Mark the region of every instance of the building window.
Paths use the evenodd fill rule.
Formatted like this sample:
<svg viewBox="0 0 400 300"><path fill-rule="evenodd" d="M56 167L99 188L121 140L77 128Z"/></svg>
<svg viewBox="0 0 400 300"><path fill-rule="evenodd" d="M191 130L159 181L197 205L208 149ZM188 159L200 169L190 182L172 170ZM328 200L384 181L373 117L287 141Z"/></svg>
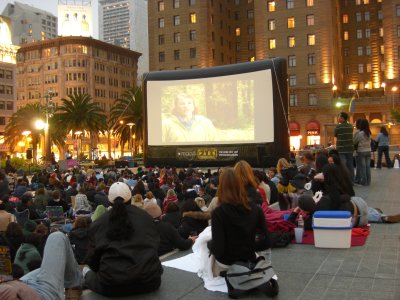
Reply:
<svg viewBox="0 0 400 300"><path fill-rule="evenodd" d="M190 13L189 17L190 21L191 24L195 24L197 21L196 17L196 13Z"/></svg>
<svg viewBox="0 0 400 300"><path fill-rule="evenodd" d="M255 42L251 41L249 41L248 44L248 50L255 50Z"/></svg>
<svg viewBox="0 0 400 300"><path fill-rule="evenodd" d="M314 0L306 0L306 6L309 7L314 6Z"/></svg>
<svg viewBox="0 0 400 300"><path fill-rule="evenodd" d="M164 11L164 1L159 1L158 4L158 11Z"/></svg>
<svg viewBox="0 0 400 300"><path fill-rule="evenodd" d="M173 17L174 26L176 26L180 25L180 17L181 16L177 15Z"/></svg>
<svg viewBox="0 0 400 300"><path fill-rule="evenodd" d="M316 63L316 57L315 53L309 53L308 56L308 65L315 65Z"/></svg>
<svg viewBox="0 0 400 300"><path fill-rule="evenodd" d="M241 32L240 31L240 27L237 27L235 30L235 34L236 36L240 36Z"/></svg>
<svg viewBox="0 0 400 300"><path fill-rule="evenodd" d="M357 29L357 34L356 32L357 39L362 39L363 34L362 33L362 29Z"/></svg>
<svg viewBox="0 0 400 300"><path fill-rule="evenodd" d="M315 45L315 36L314 34L311 34L307 35L307 41L309 46L311 46Z"/></svg>
<svg viewBox="0 0 400 300"><path fill-rule="evenodd" d="M293 107L293 106L297 106L298 104L297 95L295 94L290 94L289 97L289 105Z"/></svg>
<svg viewBox="0 0 400 300"><path fill-rule="evenodd" d="M364 12L364 20L366 21L370 21L370 14L367 10L367 12Z"/></svg>
<svg viewBox="0 0 400 300"><path fill-rule="evenodd" d="M291 67L296 67L296 57L295 55L291 55L289 56L288 57L288 66Z"/></svg>
<svg viewBox="0 0 400 300"><path fill-rule="evenodd" d="M5 122L5 117L0 117L0 125L5 125L6 121Z"/></svg>
<svg viewBox="0 0 400 300"><path fill-rule="evenodd" d="M254 34L255 30L254 32L254 26L253 25L249 25L248 28L248 34L251 34L249 35Z"/></svg>
<svg viewBox="0 0 400 300"><path fill-rule="evenodd" d="M382 10L379 10L378 13L378 19L381 20L383 19L383 14Z"/></svg>
<svg viewBox="0 0 400 300"><path fill-rule="evenodd" d="M361 12L357 12L356 15L356 20L357 22L361 22L362 20L361 16Z"/></svg>
<svg viewBox="0 0 400 300"><path fill-rule="evenodd" d="M366 55L369 56L371 55L371 46L369 45L367 45L365 51Z"/></svg>
<svg viewBox="0 0 400 300"><path fill-rule="evenodd" d="M234 19L238 21L239 19L240 21L240 12L239 11L235 11L234 14Z"/></svg>
<svg viewBox="0 0 400 300"><path fill-rule="evenodd" d="M400 5L396 5L396 16L400 16Z"/></svg>
<svg viewBox="0 0 400 300"><path fill-rule="evenodd" d="M11 101L7 101L6 104L6 109L9 110L13 110L14 106L13 107L13 102Z"/></svg>
<svg viewBox="0 0 400 300"><path fill-rule="evenodd" d="M294 28L295 26L295 18L293 17L289 17L287 20L287 27L290 28Z"/></svg>
<svg viewBox="0 0 400 300"><path fill-rule="evenodd" d="M345 74L348 74L346 75L350 74L350 66L349 65L345 65Z"/></svg>
<svg viewBox="0 0 400 300"><path fill-rule="evenodd" d="M363 0L364 4L365 5L369 4L369 0Z"/></svg>
<svg viewBox="0 0 400 300"><path fill-rule="evenodd" d="M247 18L250 19L254 19L254 10L248 10L247 13Z"/></svg>
<svg viewBox="0 0 400 300"><path fill-rule="evenodd" d="M276 5L275 1L268 1L267 5L268 11L268 12L272 12L276 11Z"/></svg>
<svg viewBox="0 0 400 300"><path fill-rule="evenodd" d="M356 5L361 5L362 0L355 0Z"/></svg>
<svg viewBox="0 0 400 300"><path fill-rule="evenodd" d="M365 30L365 38L370 38L371 34L371 30L368 28L366 29Z"/></svg>
<svg viewBox="0 0 400 300"><path fill-rule="evenodd" d="M349 39L349 35L348 31L344 31L343 35L345 36L343 36L344 40L348 41L347 40Z"/></svg>
<svg viewBox="0 0 400 300"><path fill-rule="evenodd" d="M362 64L358 64L358 73L361 73L359 74L364 73L364 65Z"/></svg>
<svg viewBox="0 0 400 300"><path fill-rule="evenodd" d="M164 28L164 21L165 23L164 18L159 18L158 21L159 28Z"/></svg>
<svg viewBox="0 0 400 300"><path fill-rule="evenodd" d="M343 14L343 15L342 19L344 24L347 24L348 22L348 15L347 14Z"/></svg>
<svg viewBox="0 0 400 300"><path fill-rule="evenodd" d="M276 47L276 39L269 39L269 49L275 49Z"/></svg>
<svg viewBox="0 0 400 300"><path fill-rule="evenodd" d="M293 9L294 7L294 0L286 0L286 5L287 9Z"/></svg>
<svg viewBox="0 0 400 300"><path fill-rule="evenodd" d="M165 52L159 52L159 62L165 62Z"/></svg>
<svg viewBox="0 0 400 300"><path fill-rule="evenodd" d="M180 43L180 32L175 32L174 35L174 43Z"/></svg>
<svg viewBox="0 0 400 300"><path fill-rule="evenodd" d="M384 33L383 27L380 27L379 30L379 36L382 37L383 37Z"/></svg>
<svg viewBox="0 0 400 300"><path fill-rule="evenodd" d="M174 50L174 60L180 60L180 50Z"/></svg>
<svg viewBox="0 0 400 300"><path fill-rule="evenodd" d="M367 73L371 73L372 70L371 65L372 64L368 64L367 63L366 68Z"/></svg>
<svg viewBox="0 0 400 300"><path fill-rule="evenodd" d="M384 55L384 45L380 45L380 54L383 55Z"/></svg>
<svg viewBox="0 0 400 300"><path fill-rule="evenodd" d="M296 75L290 75L289 78L289 86L291 87L296 86L297 82Z"/></svg>
<svg viewBox="0 0 400 300"><path fill-rule="evenodd" d="M236 51L240 51L241 46L240 42L237 42L236 45Z"/></svg>
<svg viewBox="0 0 400 300"><path fill-rule="evenodd" d="M197 37L197 33L196 30L190 30L189 34L190 40L191 41L195 41Z"/></svg>
<svg viewBox="0 0 400 300"><path fill-rule="evenodd" d="M194 6L196 4L196 0L189 0L189 6Z"/></svg>
<svg viewBox="0 0 400 300"><path fill-rule="evenodd" d="M190 48L190 58L196 58L197 53L196 52L196 48Z"/></svg>
<svg viewBox="0 0 400 300"><path fill-rule="evenodd" d="M289 36L288 39L288 47L291 48L295 47L295 37L291 36Z"/></svg>
<svg viewBox="0 0 400 300"><path fill-rule="evenodd" d="M179 8L180 6L180 0L173 0L173 8Z"/></svg>
<svg viewBox="0 0 400 300"><path fill-rule="evenodd" d="M310 106L314 106L317 105L317 95L312 93L308 95L308 102Z"/></svg>
<svg viewBox="0 0 400 300"><path fill-rule="evenodd" d="M272 19L268 20L268 30L271 31L275 30L276 28L276 23L275 19Z"/></svg>
<svg viewBox="0 0 400 300"><path fill-rule="evenodd" d="M158 39L158 43L159 45L163 45L165 42L165 36L163 35L159 35Z"/></svg>
<svg viewBox="0 0 400 300"><path fill-rule="evenodd" d="M358 56L362 56L363 54L363 47L361 46L360 45L357 49L357 54Z"/></svg>
<svg viewBox="0 0 400 300"><path fill-rule="evenodd" d="M314 24L314 15L307 15L307 26L313 26Z"/></svg>
<svg viewBox="0 0 400 300"><path fill-rule="evenodd" d="M315 85L316 83L316 74L314 73L309 73L308 76L308 84L311 85Z"/></svg>

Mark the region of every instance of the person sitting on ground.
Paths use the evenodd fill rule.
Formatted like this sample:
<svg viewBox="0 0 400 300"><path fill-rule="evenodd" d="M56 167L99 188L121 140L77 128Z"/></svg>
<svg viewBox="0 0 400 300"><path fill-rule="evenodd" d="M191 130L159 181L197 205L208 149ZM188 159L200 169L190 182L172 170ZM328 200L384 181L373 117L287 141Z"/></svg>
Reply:
<svg viewBox="0 0 400 300"><path fill-rule="evenodd" d="M24 275L31 271L28 267L28 263L33 263L39 262L39 267L42 258L37 248L39 245L41 240L41 236L35 233L31 233L26 236L25 241L18 249L16 254L14 263L19 265L24 271Z"/></svg>
<svg viewBox="0 0 400 300"><path fill-rule="evenodd" d="M10 251L11 261L14 262L16 253L21 244L24 242L25 238L20 224L13 222L11 222L7 227L5 232L3 233L5 234L0 234L0 245L4 245L9 247Z"/></svg>
<svg viewBox="0 0 400 300"><path fill-rule="evenodd" d="M22 195L20 199L21 201L17 206L17 210L18 212L22 212L28 209L29 211L29 219L31 220L35 220L40 219L40 215L37 212L35 207L33 203L33 200L31 192L28 192L23 195Z"/></svg>
<svg viewBox="0 0 400 300"><path fill-rule="evenodd" d="M10 193L9 184L6 174L4 174L0 169L0 199L2 199L4 197L9 196Z"/></svg>
<svg viewBox="0 0 400 300"><path fill-rule="evenodd" d="M152 203L153 203L158 205L157 199L155 198L153 193L150 191L146 193L146 196L144 200L144 205L146 205Z"/></svg>
<svg viewBox="0 0 400 300"><path fill-rule="evenodd" d="M6 207L5 203L1 200L0 201L0 233L5 232L7 228L7 227L11 222L15 222L15 216L12 214L6 211Z"/></svg>
<svg viewBox="0 0 400 300"><path fill-rule="evenodd" d="M133 205L139 208L143 208L144 206L144 202L141 194L137 194L132 197L132 205Z"/></svg>
<svg viewBox="0 0 400 300"><path fill-rule="evenodd" d="M291 180L297 175L298 171L297 167L293 165L289 164L289 162L284 158L280 158L278 161L277 165L277 169L278 175L280 179L279 183L277 184L278 192L281 193L288 193L295 192L296 188L292 186L291 187L290 180Z"/></svg>
<svg viewBox="0 0 400 300"><path fill-rule="evenodd" d="M35 229L34 232L40 236L40 242L37 248L41 256L42 258L44 253L44 249L49 233L49 227L43 224L38 224Z"/></svg>
<svg viewBox="0 0 400 300"><path fill-rule="evenodd" d="M18 179L17 182L14 193L14 196L18 198L22 197L22 195L29 191L29 189L26 182L24 180L20 179Z"/></svg>
<svg viewBox="0 0 400 300"><path fill-rule="evenodd" d="M83 188L81 188L76 196L75 201L75 205L73 209L74 209L75 214L90 214L92 210L92 208L85 193L85 189Z"/></svg>
<svg viewBox="0 0 400 300"><path fill-rule="evenodd" d="M87 254L89 245L89 237L88 233L89 225L86 217L77 217L74 222L73 227L68 236L74 252L76 260L77 260L78 264L85 264L85 258Z"/></svg>
<svg viewBox="0 0 400 300"><path fill-rule="evenodd" d="M18 280L4 282L0 284L0 299L52 300L57 299L78 299L82 291L82 274L76 261L70 244L67 237L62 232L53 232L49 237L45 247L43 259L40 268L28 273Z"/></svg>
<svg viewBox="0 0 400 300"><path fill-rule="evenodd" d="M56 206L60 206L63 208L63 212L65 213L68 212L69 208L68 204L63 200L60 197L60 192L57 190L55 190L52 194L52 199L48 202L48 206L52 206L52 207Z"/></svg>
<svg viewBox="0 0 400 300"><path fill-rule="evenodd" d="M35 197L34 202L35 207L39 215L45 213L46 209L46 207L48 204L48 197L45 189L43 184L39 184L38 188L35 193Z"/></svg>
<svg viewBox="0 0 400 300"><path fill-rule="evenodd" d="M161 275L163 271L158 255L158 251L160 240L157 229L151 217L143 210L131 205L131 190L125 183L117 182L110 187L109 198L112 208L91 224L89 231L90 240L87 261L90 269L84 268L85 283L88 288L102 295L109 297L120 297L149 292L157 290L161 283Z"/></svg>
<svg viewBox="0 0 400 300"><path fill-rule="evenodd" d="M173 189L169 189L165 198L164 197L163 206L163 213L165 213L168 207L168 205L172 203L176 203L177 205L178 200L177 196L174 190Z"/></svg>
<svg viewBox="0 0 400 300"><path fill-rule="evenodd" d="M245 188L249 201L253 201L255 203L259 205L261 205L264 200L262 198L258 190L258 184L254 175L253 171L251 167L246 161L242 160L238 162L237 162L234 167L235 174L240 178Z"/></svg>
<svg viewBox="0 0 400 300"><path fill-rule="evenodd" d="M181 215L179 206L175 203L170 203L172 204L169 204L166 210L165 214L162 215L162 220L171 224L173 227L178 228L181 222L182 217Z"/></svg>
<svg viewBox="0 0 400 300"><path fill-rule="evenodd" d="M167 222L160 220L161 214L161 208L157 204L149 203L144 206L144 210L153 218L155 224L160 235L160 244L158 250L158 255L161 256L177 248L180 250L186 250L190 248L193 244L195 242L196 236L190 236L186 239L183 239L180 235L177 229Z"/></svg>
<svg viewBox="0 0 400 300"><path fill-rule="evenodd" d="M98 185L96 189L96 193L94 197L94 205L93 209L96 209L98 205L103 205L104 207L108 207L110 204L108 200L108 198L105 192L104 193L105 185L106 184L102 183Z"/></svg>
<svg viewBox="0 0 400 300"><path fill-rule="evenodd" d="M184 202L181 209L182 217L181 223L178 229L179 232L184 239L186 239L190 236L196 236L200 234L208 225L207 219L206 217L207 213L202 211L196 203L194 199L189 199Z"/></svg>

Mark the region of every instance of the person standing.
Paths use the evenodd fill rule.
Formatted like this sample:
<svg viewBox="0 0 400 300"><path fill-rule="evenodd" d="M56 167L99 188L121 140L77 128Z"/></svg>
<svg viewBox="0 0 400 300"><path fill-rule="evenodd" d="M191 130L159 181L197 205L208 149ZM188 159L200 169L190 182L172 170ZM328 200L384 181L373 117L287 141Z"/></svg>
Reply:
<svg viewBox="0 0 400 300"><path fill-rule="evenodd" d="M387 130L385 126L382 126L378 135L376 141L378 144L378 155L377 168L381 170L382 157L383 153L385 155L385 159L387 168L392 168L392 163L390 159L389 152L389 135Z"/></svg>
<svg viewBox="0 0 400 300"><path fill-rule="evenodd" d="M354 144L357 145L357 162L359 173L360 171L359 178L360 182L357 182L365 186L369 186L371 182L370 166L371 154L371 133L368 120L362 119L360 122L360 129L354 137Z"/></svg>
<svg viewBox="0 0 400 300"><path fill-rule="evenodd" d="M348 114L345 112L341 112L338 117L338 121L339 123L336 127L334 131L334 135L336 139L336 149L338 152L341 159L345 164L350 174L351 181L354 181L354 167L353 154L354 150L353 137L353 127L348 121Z"/></svg>

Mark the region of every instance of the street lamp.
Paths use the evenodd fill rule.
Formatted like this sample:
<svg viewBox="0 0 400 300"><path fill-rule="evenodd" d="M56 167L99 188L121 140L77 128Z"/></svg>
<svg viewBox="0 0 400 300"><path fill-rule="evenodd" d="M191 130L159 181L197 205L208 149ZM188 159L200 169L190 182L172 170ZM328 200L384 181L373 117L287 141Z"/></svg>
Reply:
<svg viewBox="0 0 400 300"><path fill-rule="evenodd" d="M79 156L80 152L81 142L80 138L82 133L84 132L82 131L78 130L73 133L77 136L77 160L79 163Z"/></svg>
<svg viewBox="0 0 400 300"><path fill-rule="evenodd" d="M45 94L46 104L45 108L46 118L46 126L44 127L45 143L45 157L46 161L50 161L51 159L51 142L49 128L49 117L52 117L53 113L53 104L52 99L53 93L50 89L46 95Z"/></svg>
<svg viewBox="0 0 400 300"><path fill-rule="evenodd" d="M129 145L131 153L131 157L133 158L133 154L132 139L132 127L136 124L132 122L128 123L127 122L127 126L129 126Z"/></svg>
<svg viewBox="0 0 400 300"><path fill-rule="evenodd" d="M398 89L397 86L393 86L391 90L392 92L392 110L394 110L394 99L395 91L396 93Z"/></svg>

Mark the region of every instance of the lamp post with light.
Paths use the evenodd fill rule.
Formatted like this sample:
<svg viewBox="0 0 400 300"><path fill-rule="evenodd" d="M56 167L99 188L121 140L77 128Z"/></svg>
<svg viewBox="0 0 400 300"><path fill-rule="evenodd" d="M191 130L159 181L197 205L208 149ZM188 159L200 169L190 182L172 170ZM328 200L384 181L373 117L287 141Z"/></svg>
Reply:
<svg viewBox="0 0 400 300"><path fill-rule="evenodd" d="M131 153L131 157L133 158L133 154L132 139L132 127L136 124L132 122L128 123L125 125L129 126L129 148Z"/></svg>
<svg viewBox="0 0 400 300"><path fill-rule="evenodd" d="M393 86L391 90L392 92L392 110L394 110L395 106L394 104L395 100L394 102L395 97L394 96L398 89L397 86Z"/></svg>
<svg viewBox="0 0 400 300"><path fill-rule="evenodd" d="M81 136L83 132L83 131L78 130L73 133L77 136L77 160L79 163L79 156L81 152L81 145L82 141L81 140Z"/></svg>

